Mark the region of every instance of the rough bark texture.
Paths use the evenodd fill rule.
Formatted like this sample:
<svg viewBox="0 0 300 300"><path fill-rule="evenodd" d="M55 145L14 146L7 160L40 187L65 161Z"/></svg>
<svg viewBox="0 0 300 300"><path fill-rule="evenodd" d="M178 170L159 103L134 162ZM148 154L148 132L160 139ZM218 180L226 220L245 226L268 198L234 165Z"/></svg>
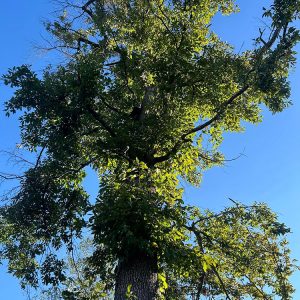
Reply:
<svg viewBox="0 0 300 300"><path fill-rule="evenodd" d="M157 299L158 293L157 264L157 260L158 259L141 254L119 264L118 271L116 275L115 300L123 300L127 299L126 294L128 290L128 286L131 286L131 291L134 296L132 299L143 300L153 300Z"/></svg>

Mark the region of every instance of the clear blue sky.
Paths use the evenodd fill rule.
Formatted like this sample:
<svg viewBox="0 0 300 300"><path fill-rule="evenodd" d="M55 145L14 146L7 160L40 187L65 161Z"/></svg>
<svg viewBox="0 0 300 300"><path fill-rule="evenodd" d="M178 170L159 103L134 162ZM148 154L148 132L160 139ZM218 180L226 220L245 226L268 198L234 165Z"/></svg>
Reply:
<svg viewBox="0 0 300 300"><path fill-rule="evenodd" d="M204 174L203 184L199 190L186 186L185 198L191 203L203 207L210 207L218 210L229 204L228 197L247 203L258 201L267 202L280 217L281 221L286 223L292 230L290 237L292 256L300 260L300 168L300 98L299 84L300 78L300 62L291 74L293 106L282 113L277 115L272 115L268 112L264 112L264 121L257 126L247 125L245 134L226 134L222 149L228 158L236 157L239 153L245 154L239 159L228 163L225 167L211 169ZM33 44L43 45L43 40L41 36L44 32L42 21L46 18L51 18L50 14L54 9L52 2L44 0L16 0L1 2L0 19L1 42L0 53L0 74L5 73L9 67L25 63L32 64L37 71L53 60L53 56L46 55L34 50ZM252 39L256 37L261 20L261 6L268 6L271 0L240 0L241 13L228 17L216 17L215 30L227 41L236 45L237 49L251 47ZM0 118L1 122L0 149L12 150L19 140L17 119L7 119L2 112L4 100L11 96L11 91L0 84ZM18 286L18 282L11 276L7 275L4 267L0 267L0 299L13 300L27 299L25 295ZM298 291L293 299L300 299L300 276L298 272L293 278L294 284ZM86 184L94 195L96 190L92 176ZM9 170L9 165L0 156L0 170Z"/></svg>

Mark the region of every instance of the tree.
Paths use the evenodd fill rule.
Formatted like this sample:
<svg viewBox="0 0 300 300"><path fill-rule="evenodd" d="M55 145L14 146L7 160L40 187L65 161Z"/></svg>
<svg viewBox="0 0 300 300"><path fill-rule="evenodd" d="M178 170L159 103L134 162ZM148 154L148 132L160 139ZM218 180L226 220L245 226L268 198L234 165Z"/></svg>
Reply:
<svg viewBox="0 0 300 300"><path fill-rule="evenodd" d="M26 284L37 286L40 272L43 283L58 286L67 280L63 261L54 252L62 248L72 253L75 243L88 229L91 233L95 249L87 261L87 277L101 278L109 290L113 285L115 300L128 298L147 299L186 299L191 296L197 299L204 295L211 298L241 299L248 296L257 299L271 299L275 294L284 299L291 299L292 288L287 279L293 268L284 239L280 243L280 236L289 232L269 209L262 205L247 207L239 204L219 214L200 211L183 203L179 180L185 180L194 185L200 185L202 170L224 162L224 157L217 151L225 131L242 131L241 121L259 123L262 103L274 113L281 111L290 104L288 74L295 61L293 47L299 39L299 33L291 23L299 17L300 1L277 0L262 14L271 25L260 30L254 49L237 54L213 32L210 25L216 13L229 14L238 9L232 0L193 1L123 0L90 0L84 3L66 2L65 8L56 21L47 24L47 29L56 39L55 46L68 55L68 62L55 68L47 67L41 77L25 65L11 69L3 78L5 83L16 89L13 97L5 103L7 116L20 110L20 125L23 147L38 154L37 162L20 177L20 187L9 203L1 208L1 229L2 257L9 260L9 270ZM90 166L98 173L100 180L99 195L95 204L90 202L82 184L86 166ZM77 294L64 292L65 299L79 299ZM202 145L203 140L210 142L211 149L207 150Z"/></svg>
<svg viewBox="0 0 300 300"><path fill-rule="evenodd" d="M160 291L166 299L200 299L198 298L217 299L223 295L229 299L242 299L243 296L250 295L255 299L273 299L272 296L279 295L284 299L288 299L293 289L287 278L294 269L294 264L290 259L286 240L283 236L290 231L284 225L278 222L275 214L263 204L257 204L247 207L237 203L234 207L228 208L217 214L208 210L202 213L193 207L186 208L190 212L189 225L183 222L183 227L193 233L195 239L187 239L187 245L181 247L181 253L176 248L172 253L169 249L169 264L165 264L161 267L160 278ZM113 273L111 280L97 277L97 273L89 272L90 265L88 259L94 251L95 247L91 239L83 239L70 253L66 267L67 278L59 288L56 286L38 293L37 299L78 299L83 300L112 299ZM175 241L183 237L180 232L175 232ZM265 287L272 288L272 292L266 292ZM188 248L194 247L192 251Z"/></svg>

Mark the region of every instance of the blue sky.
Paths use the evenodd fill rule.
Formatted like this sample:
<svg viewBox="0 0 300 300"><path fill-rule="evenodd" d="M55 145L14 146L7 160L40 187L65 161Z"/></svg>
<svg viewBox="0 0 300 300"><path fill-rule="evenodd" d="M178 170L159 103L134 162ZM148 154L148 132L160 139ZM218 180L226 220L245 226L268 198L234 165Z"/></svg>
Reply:
<svg viewBox="0 0 300 300"><path fill-rule="evenodd" d="M299 156L300 142L300 92L299 88L300 74L300 62L291 74L293 106L282 113L274 115L264 111L264 121L256 126L247 124L245 133L237 134L226 134L222 148L228 159L243 153L242 157L237 160L227 163L225 167L211 169L204 174L203 181L201 188L197 189L186 186L185 197L189 203L218 210L229 204L228 197L248 204L255 201L267 202L280 217L281 221L286 223L293 230L289 238L292 250L292 256L300 260L300 186L299 182L300 162ZM1 44L0 51L0 74L5 73L9 67L25 63L32 64L37 71L54 59L53 55L47 55L34 49L34 44L43 45L42 36L44 32L42 21L47 18L51 18L51 14L54 10L53 3L49 0L5 1L1 4L0 17ZM228 17L217 17L214 28L225 40L235 45L237 50L251 47L253 38L257 36L258 26L262 24L261 17L261 6L267 6L272 1L266 0L240 0L241 13ZM3 112L3 102L11 95L11 91L0 83L0 124L1 128L0 141L0 149L12 150L19 141L18 124L15 118L7 119ZM12 276L7 274L4 267L0 267L0 298L10 300L26 299L26 295L20 289L17 281ZM293 278L294 286L299 289L294 298L300 299L300 276L298 272ZM97 187L93 177L89 177L86 184L94 195ZM0 158L0 170L9 170L9 166L4 158Z"/></svg>

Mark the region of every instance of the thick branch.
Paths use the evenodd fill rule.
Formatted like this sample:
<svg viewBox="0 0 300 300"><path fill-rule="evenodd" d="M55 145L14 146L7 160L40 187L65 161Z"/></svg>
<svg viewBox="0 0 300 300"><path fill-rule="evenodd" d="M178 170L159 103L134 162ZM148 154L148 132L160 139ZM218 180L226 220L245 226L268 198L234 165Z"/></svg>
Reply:
<svg viewBox="0 0 300 300"><path fill-rule="evenodd" d="M224 103L221 106L218 110L215 116L209 120L192 129L191 129L184 133L182 135L179 139L175 144L171 150L164 155L159 157L155 157L152 161L153 165L157 163L163 162L169 159L178 152L178 151L183 144L191 140L186 138L190 135L197 132L201 131L220 119L224 114L229 106L234 102L234 100L246 92L250 88L250 84L245 84L239 91L234 94ZM264 41L263 44L264 44L258 52L255 58L258 62L263 57L264 53L272 47L276 40L279 36L282 26L275 28L268 41ZM246 79L248 79L248 75L256 69L252 69L246 76ZM262 39L262 33L261 36Z"/></svg>
<svg viewBox="0 0 300 300"><path fill-rule="evenodd" d="M81 36L81 38L80 36L77 40L79 43L82 42L89 45L94 48L98 48L100 47L99 44L88 39Z"/></svg>
<svg viewBox="0 0 300 300"><path fill-rule="evenodd" d="M192 139L183 138L185 139L181 140L181 138L173 147L171 150L164 155L159 157L154 157L150 163L150 165L155 165L156 163L160 163L165 161L169 159L178 152L178 151L183 144L187 142L192 142Z"/></svg>
<svg viewBox="0 0 300 300"><path fill-rule="evenodd" d="M122 112L118 109L110 104L102 97L100 97L101 102L108 108L113 111L119 114L122 114Z"/></svg>
<svg viewBox="0 0 300 300"><path fill-rule="evenodd" d="M223 103L214 117L198 126L190 130L189 130L181 136L181 137L171 150L166 154L162 156L154 158L152 163L153 165L157 163L166 161L167 160L177 153L177 152L183 144L187 142L191 142L192 140L188 138L187 137L193 133L200 131L206 128L221 118L224 114L226 110L234 101L237 98L247 91L250 85L246 85L233 95L225 102Z"/></svg>
<svg viewBox="0 0 300 300"><path fill-rule="evenodd" d="M87 106L87 108L88 112L92 115L94 119L98 121L103 128L113 137L116 137L116 133L113 130L102 118L91 106Z"/></svg>
<svg viewBox="0 0 300 300"><path fill-rule="evenodd" d="M270 38L268 42L263 42L264 45L260 50L257 55L257 59L259 60L265 52L271 48L275 42L276 40L279 36L280 32L282 28L283 27L277 27L274 31ZM262 39L262 36L261 37Z"/></svg>
<svg viewBox="0 0 300 300"><path fill-rule="evenodd" d="M77 168L65 168L63 169L67 171L66 172L56 178L60 178L66 175L67 174L72 173L76 174L80 172L83 169L88 166L96 160L96 158L92 158L85 162L80 164Z"/></svg>
<svg viewBox="0 0 300 300"><path fill-rule="evenodd" d="M93 13L88 7L92 4L98 0L90 0L88 1L81 7L83 11L89 15L91 19L94 19L94 17Z"/></svg>
<svg viewBox="0 0 300 300"><path fill-rule="evenodd" d="M140 121L144 120L146 112L146 108L147 108L150 101L151 96L153 95L154 87L147 86L146 89L145 94L143 100L141 104L140 111L139 115L137 119Z"/></svg>
<svg viewBox="0 0 300 300"><path fill-rule="evenodd" d="M201 295L203 288L205 280L206 274L207 273L203 273L200 278L198 287L197 288L196 300L200 300Z"/></svg>
<svg viewBox="0 0 300 300"><path fill-rule="evenodd" d="M248 90L249 86L250 85L246 85L237 92L230 97L226 102L222 104L215 116L206 122L188 131L182 135L182 139L193 133L195 133L199 131L201 131L209 126L213 123L221 118L225 112L228 107L229 106L233 103L235 99L242 95L242 94Z"/></svg>

